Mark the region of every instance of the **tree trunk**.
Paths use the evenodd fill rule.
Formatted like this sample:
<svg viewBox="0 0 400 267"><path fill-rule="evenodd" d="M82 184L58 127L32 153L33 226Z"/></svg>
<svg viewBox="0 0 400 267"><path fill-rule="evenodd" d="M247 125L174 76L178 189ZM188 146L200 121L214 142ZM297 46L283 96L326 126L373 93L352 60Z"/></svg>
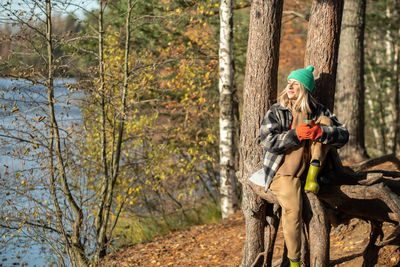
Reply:
<svg viewBox="0 0 400 267"><path fill-rule="evenodd" d="M101 137L101 145L103 177L99 207L95 221L96 235L96 245L97 247L95 255L95 262L97 262L106 255L107 243L107 222L105 221L107 196L109 191L110 179L111 179L107 159L107 147L106 124L105 78L104 69L104 30L103 26L104 20L103 18L105 6L105 0L99 0L98 29L98 58L99 92L101 95L101 127L100 131Z"/></svg>
<svg viewBox="0 0 400 267"><path fill-rule="evenodd" d="M130 74L129 69L130 46L131 26L132 0L127 0L127 5L125 23L125 35L124 58L123 70L124 74L123 85L120 106L120 114L118 114L118 125L117 123L118 133L116 142L112 141L113 145L115 142L115 148L112 152L111 163L111 178L109 182L107 199L105 213L104 225L107 232L105 232L106 240L111 240L113 230L118 221L120 213L124 204L122 201L121 205L114 213L111 211L113 202L115 184L119 175L121 154L122 154L122 147L126 117L128 84ZM105 244L105 253L107 248L109 244ZM113 223L110 218L114 217ZM112 227L107 226L112 224Z"/></svg>
<svg viewBox="0 0 400 267"><path fill-rule="evenodd" d="M345 124L349 131L349 142L340 151L340 155L345 159L351 158L354 161L361 161L368 158L365 148L364 139L364 95L365 91L364 82L364 37L366 0L348 0L344 2L343 15L341 28L337 76L336 81L335 112L341 122Z"/></svg>
<svg viewBox="0 0 400 267"><path fill-rule="evenodd" d="M251 5L249 34L246 69L243 97L243 112L241 122L240 153L239 177L243 187L243 196L242 207L246 223L246 235L245 246L241 266L251 266L259 254L264 251L264 234L266 210L265 202L260 199L251 189L247 183L247 181L252 173L262 167L262 150L259 144L259 130L263 117L270 105L276 101L277 91L277 73L279 58L279 46L283 1L275 0L254 0Z"/></svg>
<svg viewBox="0 0 400 267"><path fill-rule="evenodd" d="M381 129L380 125L384 125L384 121L382 116L380 116L381 112L375 112L379 114L373 114L375 115L372 119L372 130L374 135L374 139L376 143L376 148L379 152L383 152L386 150L385 147L386 146L385 141L385 135L380 133L380 129ZM372 111L376 110L374 104L375 100L373 98L371 90L370 90L366 88L366 96L368 107L368 109ZM373 71L374 71L372 67L370 62L367 61L367 68L369 69L374 88L379 88L379 84L377 83L377 79Z"/></svg>
<svg viewBox="0 0 400 267"><path fill-rule="evenodd" d="M220 129L220 141L219 145L220 155L220 184L221 208L222 218L226 218L233 214L237 208L236 178L235 171L235 128L234 105L234 98L233 75L234 77L232 42L233 37L232 4L232 0L221 0L220 11L220 36L219 59L219 69L220 77L219 81L220 105L219 123Z"/></svg>
<svg viewBox="0 0 400 267"><path fill-rule="evenodd" d="M343 0L336 1L332 0L323 1L313 0L312 4L308 29L307 42L307 46L305 56L305 65L314 65L315 88L314 93L319 101L330 109L333 110L334 100L337 62L341 22L343 7ZM309 223L310 261L310 266L326 266L329 261L329 226L325 212L324 204L319 199L308 194L303 194L305 203L309 203L309 205L305 205L304 213L306 217L312 218ZM319 236L319 238L314 237Z"/></svg>
<svg viewBox="0 0 400 267"><path fill-rule="evenodd" d="M329 252L330 244L329 240L330 228L330 224L326 213L326 209L323 203L318 199L316 195L310 192L303 194L306 209L305 216L305 222L308 227L309 238L309 245L310 257L309 261L312 266L328 266L329 260Z"/></svg>
<svg viewBox="0 0 400 267"><path fill-rule="evenodd" d="M394 27L393 34L392 43L394 52L393 59L393 73L394 97L394 130L393 143L392 152L395 156L397 154L400 148L399 145L400 145L399 141L400 121L400 96L399 98L400 90L399 79L400 69L399 71L400 63L400 44L399 46L400 38L400 28L397 23L397 27ZM398 12L400 9L400 0L394 1L394 5L393 9Z"/></svg>
<svg viewBox="0 0 400 267"><path fill-rule="evenodd" d="M387 136L386 140L388 149L393 151L394 143L395 127L395 108L394 97L391 97L395 94L394 89L394 75L384 75L386 76L384 80L386 94L388 97L389 101L386 102L384 106L387 111L385 114L385 120L388 124L383 126L384 132ZM393 43L392 37L393 33L391 28L393 27L392 22L392 8L391 1L386 1L386 18L388 22L388 26L386 32L384 40L385 52L384 62L385 66L390 72L394 73L394 64L395 66Z"/></svg>
<svg viewBox="0 0 400 267"><path fill-rule="evenodd" d="M309 22L305 58L305 66L310 65L314 66L315 87L314 94L320 102L333 111L335 88L336 72L341 22L343 6L343 0L329 0L323 1L317 0L313 0L311 10Z"/></svg>
<svg viewBox="0 0 400 267"><path fill-rule="evenodd" d="M58 225L58 228L62 230L62 237L65 243L67 252L70 257L71 266L88 266L89 261L85 253L83 244L82 243L81 229L83 220L83 213L81 208L76 201L69 187L65 166L65 162L62 153L61 139L55 112L54 83L53 65L54 61L54 54L52 32L52 5L51 0L46 0L46 36L48 75L46 82L50 123L51 127L51 147L50 156L52 156L54 151L57 161L57 167L62 188L63 196L72 212L74 220L70 233L68 235L66 230L62 225ZM56 210L58 224L61 222L61 214L59 203L57 199L57 194L54 183L50 185L52 198L54 202L53 204ZM50 172L50 181L54 182L54 172L52 168ZM50 166L53 167L53 159L50 159ZM55 152L53 149L53 141L55 144Z"/></svg>
<svg viewBox="0 0 400 267"><path fill-rule="evenodd" d="M395 95L394 99L395 105L395 112L394 117L395 115L394 127L395 131L394 136L394 143L392 151L392 154L396 155L396 153L398 150L399 142L400 120L400 96L399 98L400 90L400 83L399 79L400 73L399 69L400 67L400 57L399 53L400 47L398 43L396 43L395 46L395 58L394 73L395 79L394 77L395 87ZM400 31L399 29L398 37L400 37Z"/></svg>

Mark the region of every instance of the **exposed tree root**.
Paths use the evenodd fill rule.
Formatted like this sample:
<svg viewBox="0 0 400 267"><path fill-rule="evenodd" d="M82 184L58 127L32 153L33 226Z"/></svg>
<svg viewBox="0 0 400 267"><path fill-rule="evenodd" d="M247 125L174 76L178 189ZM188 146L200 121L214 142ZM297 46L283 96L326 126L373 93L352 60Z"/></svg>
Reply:
<svg viewBox="0 0 400 267"><path fill-rule="evenodd" d="M383 163L389 161L395 164L397 168L400 168L400 160L393 154L388 154L377 158L369 159L353 165L349 167L353 170L356 171L358 171L372 167Z"/></svg>
<svg viewBox="0 0 400 267"><path fill-rule="evenodd" d="M343 167L336 150L331 150L328 155L326 164L320 178L322 185L318 197L312 193L303 193L303 218L307 231L303 232L302 253L302 259L306 266L329 266L329 236L331 223L335 225L340 224L343 218L358 218L369 221L371 226L370 240L363 254L365 267L373 265L380 247L390 243L399 241L400 226L388 237L386 239L377 241L378 237L383 238L382 223L387 222L400 225L400 181L393 178L400 178L400 172L384 171L378 170L355 173L352 169ZM279 223L279 216L277 212L279 204L274 194L270 191L264 192L264 188L248 182L253 191L262 199L267 201L274 208L269 210L266 219L265 251L259 255L252 266L272 266L272 254ZM363 169L390 160L400 167L400 161L391 154L380 158L366 161L357 165L354 169Z"/></svg>

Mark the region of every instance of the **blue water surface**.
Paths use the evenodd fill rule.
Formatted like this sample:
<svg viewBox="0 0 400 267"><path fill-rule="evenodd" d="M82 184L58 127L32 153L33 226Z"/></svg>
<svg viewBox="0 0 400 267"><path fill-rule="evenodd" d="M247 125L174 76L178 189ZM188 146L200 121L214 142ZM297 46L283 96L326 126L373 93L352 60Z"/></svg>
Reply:
<svg viewBox="0 0 400 267"><path fill-rule="evenodd" d="M30 130L25 128L23 122L19 123L21 117L33 122L42 116L47 116L47 92L45 86L28 81L19 79L12 79L0 78L0 132L1 138L5 138L6 132L22 138L26 138L26 134L21 134ZM28 243L21 243L15 241L0 246L0 267L7 266L50 266L58 260L46 245L32 245ZM73 92L67 88L68 84L75 84L75 79L55 79L56 115L60 128L65 128L73 124L81 122L81 112L79 108L79 102L83 95L77 91ZM12 145L0 147L0 177L7 177L3 174L7 172L9 176L22 168L28 169L38 163L15 159L11 154L11 150L15 148ZM41 195L37 198L49 199L49 193L45 190L36 192ZM7 208L7 204L5 200L5 196L0 196L0 205L3 210ZM23 207L30 204L24 203L15 203ZM42 124L36 123L39 130ZM53 266L59 266L58 263Z"/></svg>

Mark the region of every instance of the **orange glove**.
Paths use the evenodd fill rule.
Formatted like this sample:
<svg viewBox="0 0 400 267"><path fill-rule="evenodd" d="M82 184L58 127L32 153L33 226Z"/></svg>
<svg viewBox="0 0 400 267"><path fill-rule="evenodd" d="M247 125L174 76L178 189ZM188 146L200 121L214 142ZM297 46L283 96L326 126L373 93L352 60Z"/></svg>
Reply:
<svg viewBox="0 0 400 267"><path fill-rule="evenodd" d="M312 121L309 121L309 124L305 123L303 123L299 124L296 128L296 133L299 139L302 140L315 140L321 137L322 135L322 130L320 126L316 124Z"/></svg>
<svg viewBox="0 0 400 267"><path fill-rule="evenodd" d="M311 139L310 137L311 131L309 130L311 130L310 126L306 123L300 123L296 128L296 133L298 137L300 140L304 140Z"/></svg>
<svg viewBox="0 0 400 267"><path fill-rule="evenodd" d="M309 121L309 123L312 127L310 129L311 133L310 135L310 139L315 140L319 139L322 135L322 131L321 127L317 124L316 125L313 121Z"/></svg>

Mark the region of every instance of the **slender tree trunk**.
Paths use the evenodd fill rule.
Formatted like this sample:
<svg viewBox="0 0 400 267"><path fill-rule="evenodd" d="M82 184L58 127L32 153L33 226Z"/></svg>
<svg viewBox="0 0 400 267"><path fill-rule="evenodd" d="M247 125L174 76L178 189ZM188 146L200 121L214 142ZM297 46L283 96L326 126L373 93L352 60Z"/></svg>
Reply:
<svg viewBox="0 0 400 267"><path fill-rule="evenodd" d="M99 92L101 95L101 134L101 145L103 177L99 207L98 213L95 221L97 249L96 251L95 260L97 262L106 255L106 247L107 241L106 237L107 227L107 222L105 221L106 211L105 213L108 191L109 193L110 177L107 159L107 152L106 121L106 112L105 99L106 95L105 88L104 65L104 33L103 24L104 22L103 17L105 6L104 0L99 0L98 29L98 57L99 65L98 63L99 73Z"/></svg>
<svg viewBox="0 0 400 267"><path fill-rule="evenodd" d="M312 65L316 68L314 69L315 85L314 94L320 102L326 106L331 110L333 110L335 93L335 84L337 64L339 43L341 22L343 6L343 0L329 0L323 1L317 0L313 0L310 15L308 30L305 58L305 66Z"/></svg>
<svg viewBox="0 0 400 267"><path fill-rule="evenodd" d="M129 67L130 41L130 33L131 29L130 26L131 22L132 6L132 0L127 0L127 9L125 23L125 34L124 57L124 77L122 91L121 95L120 112L117 117L118 121L117 125L118 129L118 134L117 139L115 145L115 150L113 150L113 159L111 171L111 178L109 182L107 200L105 212L105 226L107 227L109 223L109 219L111 211L113 199L113 195L115 186L119 173L121 153L122 153L122 147L124 131L126 116L128 85L129 77L130 76ZM111 240L112 232L113 227L106 234L106 240ZM116 225L119 216L115 215L115 220L112 224ZM114 144L114 138L113 141Z"/></svg>
<svg viewBox="0 0 400 267"><path fill-rule="evenodd" d="M343 0L329 0L323 1L317 0L313 0L311 10L308 29L307 46L305 56L305 65L314 65L314 76L316 80L315 87L315 94L318 100L331 110L333 109L335 92L336 71L338 55L341 21L343 8ZM327 266L329 259L329 225L327 222L326 210L323 203L319 199L308 194L303 194L305 197L305 202L310 204L305 206L304 211L305 217L312 218L308 223L310 248L310 265L314 267L319 266Z"/></svg>
<svg viewBox="0 0 400 267"><path fill-rule="evenodd" d="M393 95L395 95L394 88L394 75L388 75L385 79L386 96L389 96L388 101L385 106L388 111L385 114L385 120L388 124L383 126L385 129L386 138L387 142L387 146L389 150L393 150L395 145L394 141L395 131L395 106L394 99ZM386 17L389 22L388 27L384 41L385 47L385 56L384 63L390 71L394 73L395 64L394 55L394 49L393 45L391 24L392 16L392 10L390 1L386 1Z"/></svg>
<svg viewBox="0 0 400 267"><path fill-rule="evenodd" d="M374 117L371 119L375 121L372 124L373 128L372 130L374 135L374 139L376 143L376 149L381 152L385 153L386 149L385 138L385 134L382 134L380 130L382 129L381 125L384 125L384 117L381 116L381 112L378 112L377 111L377 115L375 112ZM374 88L376 88L378 92L379 96L381 95L379 91L379 85L373 69L370 62L367 61L367 66L369 69L370 73L373 83ZM374 104L374 100L372 97L371 91L367 89L366 90L367 102L368 106L371 111L375 110ZM382 109L380 108L379 107L379 111ZM380 97L378 97L379 101ZM377 102L380 103L380 101Z"/></svg>
<svg viewBox="0 0 400 267"><path fill-rule="evenodd" d="M132 9L132 0L127 0L127 10L125 24L124 66L123 64L124 76L119 113L116 118L117 136L116 142L113 134L112 145L113 148L112 153L111 160L107 160L107 137L105 132L106 128L105 122L106 120L106 97L104 75L103 42L103 13L105 5L100 0L99 27L99 65L100 85L102 116L102 154L103 160L104 182L107 184L103 184L102 199L100 206L98 225L96 224L98 245L96 256L97 261L106 255L109 240L111 240L113 227L109 228L109 225L116 225L120 212L118 212L113 222L110 222L110 216L112 208L114 188L119 174L120 160L122 151L122 147L126 115L126 107L129 76L130 76L129 67L130 39L130 29ZM111 164L110 169L107 168Z"/></svg>
<svg viewBox="0 0 400 267"><path fill-rule="evenodd" d="M400 117L400 101L399 97L400 91L399 80L400 72L399 67L400 69L400 57L399 53L400 47L398 43L396 43L395 46L395 58L394 73L395 79L394 77L395 87L395 95L394 99L395 103L395 113L394 130L395 128L394 134L394 138L392 152L395 156L398 151L399 142L400 120L399 115ZM399 29L398 36L400 40L400 31Z"/></svg>
<svg viewBox="0 0 400 267"><path fill-rule="evenodd" d="M220 184L221 208L222 218L226 218L233 214L237 208L236 178L235 171L235 130L234 103L234 96L233 75L234 77L232 42L233 37L232 0L221 0L220 11L220 36L219 59L219 71L220 77L219 81L220 105L219 123L220 129L220 141L219 145L220 155Z"/></svg>
<svg viewBox="0 0 400 267"><path fill-rule="evenodd" d="M360 161L365 160L368 156L365 149L364 138L364 96L365 92L364 81L364 37L366 0L346 0L344 3L342 24L341 27L338 66L336 82L335 107L335 112L341 122L345 124L348 129L350 134L348 143L339 151L342 158L354 161Z"/></svg>
<svg viewBox="0 0 400 267"><path fill-rule="evenodd" d="M251 266L259 254L264 251L264 235L266 210L266 206L265 202L260 200L247 183L247 181L253 172L262 167L262 150L259 144L259 130L263 117L270 105L276 101L277 93L277 73L279 58L279 47L283 1L275 0L254 0L251 5L249 34L246 69L243 97L243 111L241 123L240 152L240 157L239 174L240 180L243 185L243 196L242 207L246 222L246 235L245 246L241 266Z"/></svg>
<svg viewBox="0 0 400 267"><path fill-rule="evenodd" d="M55 106L54 90L53 61L54 63L53 52L52 25L52 5L51 0L46 0L46 29L47 53L48 75L46 83L48 98L49 113L51 129L51 147L50 156L53 157L53 145L55 141L55 155L57 159L57 167L63 191L63 195L66 199L68 204L72 211L74 216L74 222L72 226L71 233L67 235L62 225L58 227L62 230L61 235L64 240L67 251L71 257L71 264L74 266L88 266L88 259L85 253L81 239L81 230L83 219L83 213L80 206L76 202L69 187L65 167L65 163L62 154L60 134L56 118L54 104ZM62 214L58 203L56 190L53 183L50 185L52 197L56 211L57 220L59 225L62 218ZM53 159L51 157L50 162L50 181L54 183Z"/></svg>
<svg viewBox="0 0 400 267"><path fill-rule="evenodd" d="M382 150L381 150L383 154L387 153L388 144L387 146L388 128L387 126L388 122L388 118L385 114L385 106L382 100L386 98L378 88L378 111L380 124L379 125L379 130L381 137L380 139L381 143Z"/></svg>

